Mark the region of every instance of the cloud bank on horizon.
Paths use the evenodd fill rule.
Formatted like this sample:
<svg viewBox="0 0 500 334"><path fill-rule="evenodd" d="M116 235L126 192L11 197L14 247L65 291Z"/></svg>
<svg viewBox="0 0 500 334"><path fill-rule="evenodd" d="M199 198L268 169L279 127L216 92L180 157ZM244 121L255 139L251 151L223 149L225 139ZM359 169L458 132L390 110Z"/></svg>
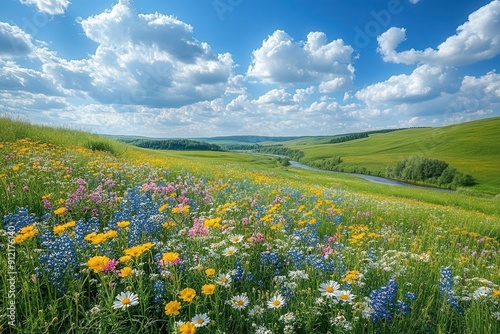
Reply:
<svg viewBox="0 0 500 334"><path fill-rule="evenodd" d="M9 10L0 15L0 97L4 104L0 113L43 124L68 126L100 133L140 135L156 137L199 137L242 134L279 135L327 135L392 127L435 126L500 115L500 75L496 73L500 56L500 1L471 1L462 10L457 2L450 2L465 19L454 25L439 19L440 9L432 1L392 0L378 2L377 7L342 7L338 2L331 17L322 12L305 11L303 6L315 7L314 1L307 5L296 1L276 1L289 11L289 17L276 15L271 7L265 11L250 1L221 1L210 14L198 15L185 3L173 0L158 9L151 2L123 0L90 1L87 9L66 0L10 0ZM424 26L443 27L439 33L426 34ZM250 13L264 13L265 18L252 17ZM197 34L198 25L204 28Z"/></svg>

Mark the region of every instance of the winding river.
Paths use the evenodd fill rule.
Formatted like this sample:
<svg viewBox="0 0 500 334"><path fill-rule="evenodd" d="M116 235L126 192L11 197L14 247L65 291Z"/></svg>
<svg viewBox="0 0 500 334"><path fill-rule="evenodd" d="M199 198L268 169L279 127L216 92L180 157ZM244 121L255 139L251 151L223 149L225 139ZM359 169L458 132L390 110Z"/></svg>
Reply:
<svg viewBox="0 0 500 334"><path fill-rule="evenodd" d="M325 172L346 174L361 178L371 182L376 183L383 184L391 186L399 186L417 188L430 190L434 191L445 192L454 192L453 190L440 188L429 187L416 185L396 180L394 180L382 177L355 173L348 173L324 170L306 165L299 163L300 162L290 160L291 166L308 170Z"/></svg>

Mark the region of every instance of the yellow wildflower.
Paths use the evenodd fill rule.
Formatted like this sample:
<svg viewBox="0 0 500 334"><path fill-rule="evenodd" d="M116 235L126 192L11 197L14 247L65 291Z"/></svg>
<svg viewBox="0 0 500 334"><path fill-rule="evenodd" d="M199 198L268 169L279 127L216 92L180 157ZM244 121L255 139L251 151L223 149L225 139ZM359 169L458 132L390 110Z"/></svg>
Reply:
<svg viewBox="0 0 500 334"><path fill-rule="evenodd" d="M55 210L54 209L54 214L57 215L61 215L65 213L66 212L66 208L64 207L60 207L62 208L59 208Z"/></svg>
<svg viewBox="0 0 500 334"><path fill-rule="evenodd" d="M125 267L123 268L122 268L118 274L118 276L122 277L126 277L133 273L133 269L130 267Z"/></svg>
<svg viewBox="0 0 500 334"><path fill-rule="evenodd" d="M102 271L102 270L105 266L110 260L108 257L104 256L94 256L87 261L87 266L95 272L93 273L98 273Z"/></svg>
<svg viewBox="0 0 500 334"><path fill-rule="evenodd" d="M130 221L119 221L121 222L117 222L117 226L123 228L124 228L130 225Z"/></svg>
<svg viewBox="0 0 500 334"><path fill-rule="evenodd" d="M170 302L165 305L165 311L166 315L179 315L179 312L181 308L181 305L179 301L175 300Z"/></svg>
<svg viewBox="0 0 500 334"><path fill-rule="evenodd" d="M190 288L185 288L179 292L179 298L187 302L191 302L194 298L196 296L196 292L194 289Z"/></svg>

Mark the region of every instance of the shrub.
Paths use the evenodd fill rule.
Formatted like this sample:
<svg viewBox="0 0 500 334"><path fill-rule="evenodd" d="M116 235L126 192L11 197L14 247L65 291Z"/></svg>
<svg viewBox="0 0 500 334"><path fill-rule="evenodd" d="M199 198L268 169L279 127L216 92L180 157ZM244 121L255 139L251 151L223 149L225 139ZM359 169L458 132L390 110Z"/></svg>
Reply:
<svg viewBox="0 0 500 334"><path fill-rule="evenodd" d="M115 154L115 150L111 144L107 142L101 141L89 141L84 145L85 147L94 151L100 151L107 152L113 154Z"/></svg>
<svg viewBox="0 0 500 334"><path fill-rule="evenodd" d="M471 175L461 173L454 167L449 166L446 162L440 160L423 157L411 157L406 159L402 160L391 166L388 166L386 170L386 177L407 181L422 182L433 184L449 188L455 188L458 186L470 186L476 183Z"/></svg>

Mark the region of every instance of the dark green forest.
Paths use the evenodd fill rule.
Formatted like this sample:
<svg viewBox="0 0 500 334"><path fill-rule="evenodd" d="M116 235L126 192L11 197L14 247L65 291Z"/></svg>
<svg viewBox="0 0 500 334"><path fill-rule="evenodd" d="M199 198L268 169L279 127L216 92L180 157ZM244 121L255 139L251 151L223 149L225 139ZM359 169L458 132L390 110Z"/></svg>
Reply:
<svg viewBox="0 0 500 334"><path fill-rule="evenodd" d="M207 151L224 151L219 145L196 141L192 140L182 139L168 139L164 140L144 139L123 139L123 141L132 145L144 148L163 150L168 150Z"/></svg>

